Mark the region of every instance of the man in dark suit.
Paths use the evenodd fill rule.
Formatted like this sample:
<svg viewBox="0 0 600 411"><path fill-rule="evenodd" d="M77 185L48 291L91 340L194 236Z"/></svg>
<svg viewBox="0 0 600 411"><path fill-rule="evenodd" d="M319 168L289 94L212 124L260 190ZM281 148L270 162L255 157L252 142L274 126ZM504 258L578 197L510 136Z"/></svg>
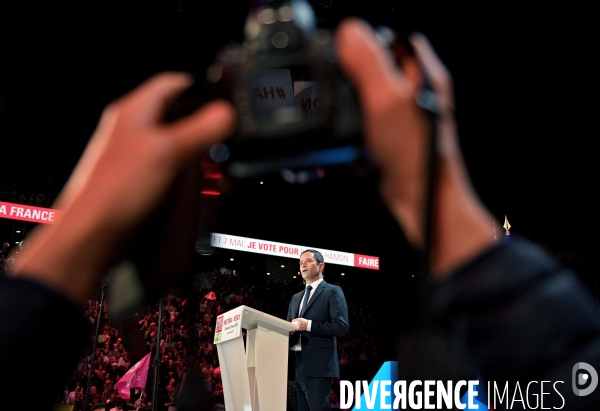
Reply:
<svg viewBox="0 0 600 411"><path fill-rule="evenodd" d="M318 250L308 249L300 255L300 271L307 287L292 297L288 311L287 320L299 325L298 331L290 333L290 373L291 406L294 411L330 411L330 394L332 386L332 378L340 378L337 344L337 338L345 336L348 332L349 325L347 304L341 287L326 283L323 278L324 258Z"/></svg>

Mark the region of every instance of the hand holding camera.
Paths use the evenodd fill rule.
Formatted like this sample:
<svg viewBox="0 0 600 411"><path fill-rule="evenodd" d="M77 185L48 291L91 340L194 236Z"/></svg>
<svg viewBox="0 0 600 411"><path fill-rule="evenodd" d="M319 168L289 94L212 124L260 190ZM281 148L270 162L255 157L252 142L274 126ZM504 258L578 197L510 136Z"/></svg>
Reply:
<svg viewBox="0 0 600 411"><path fill-rule="evenodd" d="M250 11L245 24L245 41L225 48L206 72L198 74L199 80L170 106L166 114L168 122L192 112L206 102L218 98L224 98L232 102L238 113L238 126L233 136L210 152L212 160L220 164L230 177L247 178L280 171L285 168L317 167L349 163L365 156L362 135L363 126L360 105L355 91L339 68L333 32L318 28L314 12L306 0L275 0ZM381 42L394 51L398 58L410 51L410 45L406 40L402 45L389 28L382 28L379 33Z"/></svg>

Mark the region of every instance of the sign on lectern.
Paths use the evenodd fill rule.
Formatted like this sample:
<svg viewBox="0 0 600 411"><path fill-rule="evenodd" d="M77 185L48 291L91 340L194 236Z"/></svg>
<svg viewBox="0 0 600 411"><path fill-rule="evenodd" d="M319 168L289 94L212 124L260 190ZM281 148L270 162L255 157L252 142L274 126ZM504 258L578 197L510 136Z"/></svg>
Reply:
<svg viewBox="0 0 600 411"><path fill-rule="evenodd" d="M233 339L241 336L241 328L242 330L241 320L242 312L245 306L240 306L217 317L214 338L214 342L215 344Z"/></svg>

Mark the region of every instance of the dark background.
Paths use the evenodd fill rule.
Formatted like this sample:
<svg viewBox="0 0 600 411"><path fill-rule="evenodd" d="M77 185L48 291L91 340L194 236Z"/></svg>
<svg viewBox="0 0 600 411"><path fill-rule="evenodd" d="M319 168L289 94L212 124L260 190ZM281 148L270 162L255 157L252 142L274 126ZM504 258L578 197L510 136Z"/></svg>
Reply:
<svg viewBox="0 0 600 411"><path fill-rule="evenodd" d="M592 33L587 17L592 11L574 7L514 8L493 4L466 7L388 0L363 2L313 1L320 27L333 28L345 15L361 16L374 25L386 24L402 33L419 30L428 36L454 77L460 139L475 188L501 225L506 214L512 226L511 232L539 243L577 268L593 292L598 268L598 201L595 192L597 175L595 114ZM3 41L0 83L0 128L3 169L25 167L29 173L42 173L60 188L77 161L105 105L152 75L163 70L197 70L208 65L224 44L242 39L243 23L250 3L153 0L73 2L5 2L0 10L0 34ZM238 185L218 216L224 233L356 253L381 256L380 272L328 265L328 274L333 281L356 282L378 299L402 304L402 310L414 308L411 281L417 270L417 258L379 200L375 181L361 178L349 170L329 170L323 179L303 185L291 185L276 177L266 177L261 185L255 179ZM261 267L272 263L254 254L238 253L241 268L247 263ZM4 234L12 227L2 222ZM497 225L500 240L504 230Z"/></svg>

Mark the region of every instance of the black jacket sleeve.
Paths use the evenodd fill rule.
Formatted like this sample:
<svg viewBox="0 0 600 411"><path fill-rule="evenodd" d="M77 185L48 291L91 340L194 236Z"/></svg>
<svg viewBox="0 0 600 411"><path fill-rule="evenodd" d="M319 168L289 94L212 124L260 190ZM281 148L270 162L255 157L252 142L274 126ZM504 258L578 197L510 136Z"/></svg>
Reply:
<svg viewBox="0 0 600 411"><path fill-rule="evenodd" d="M434 318L447 329L455 348L476 365L485 380L498 383L502 388L508 381L510 396L518 382L524 394L528 383L535 381L563 381L555 385L559 393L548 384L552 395L548 395L544 405L571 410L600 409L600 386L590 395L580 396L575 393L572 383L576 373L573 369L576 363L585 362L600 372L600 317L598 304L589 291L580 281L577 275L539 247L521 238L517 238L511 242L498 245L462 268L436 287L432 301Z"/></svg>
<svg viewBox="0 0 600 411"><path fill-rule="evenodd" d="M0 394L3 409L22 409L51 410L58 392L68 381L75 369L90 336L90 326L85 321L81 309L54 291L38 283L14 278L2 277L0 281L0 368L5 375L0 386ZM35 391L35 395L21 396L25 389Z"/></svg>

